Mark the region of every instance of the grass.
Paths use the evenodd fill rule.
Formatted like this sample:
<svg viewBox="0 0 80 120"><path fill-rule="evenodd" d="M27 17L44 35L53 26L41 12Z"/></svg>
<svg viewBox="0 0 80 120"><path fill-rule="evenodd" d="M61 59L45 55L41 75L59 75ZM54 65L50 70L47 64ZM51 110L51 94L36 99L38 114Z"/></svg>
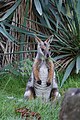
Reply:
<svg viewBox="0 0 80 120"><path fill-rule="evenodd" d="M26 106L26 108L28 108L33 111L41 113L40 114L42 119L40 120L58 120L58 118L60 107L60 103L62 102L58 101L54 102L56 103L44 103L39 99L38 98L34 100L31 100L27 101L23 99L23 95L25 90L27 79L20 76L17 77L11 74L4 74L6 75L1 75L0 78L0 120L22 120L21 116L19 116L21 115L17 113L14 111L18 108L20 108ZM74 76L70 76L61 89L60 87L59 89L62 96L63 96L65 92L68 88L74 87L79 88L80 86L80 75L72 75ZM60 75L60 80L62 79L62 75ZM36 120L35 118L32 120Z"/></svg>

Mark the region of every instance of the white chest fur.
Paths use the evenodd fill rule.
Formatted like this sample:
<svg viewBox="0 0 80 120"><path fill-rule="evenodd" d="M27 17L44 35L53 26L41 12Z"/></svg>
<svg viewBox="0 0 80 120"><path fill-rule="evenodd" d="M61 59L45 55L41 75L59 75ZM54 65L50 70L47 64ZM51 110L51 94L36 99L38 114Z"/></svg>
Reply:
<svg viewBox="0 0 80 120"><path fill-rule="evenodd" d="M46 86L46 82L48 77L48 70L47 66L45 62L44 61L41 65L39 72L39 77L42 82L42 86Z"/></svg>

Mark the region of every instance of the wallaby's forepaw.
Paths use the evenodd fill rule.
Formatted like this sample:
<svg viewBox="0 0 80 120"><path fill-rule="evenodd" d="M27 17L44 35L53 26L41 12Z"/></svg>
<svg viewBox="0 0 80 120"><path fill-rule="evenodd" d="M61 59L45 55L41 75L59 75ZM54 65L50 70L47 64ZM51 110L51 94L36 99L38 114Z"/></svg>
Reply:
<svg viewBox="0 0 80 120"><path fill-rule="evenodd" d="M51 80L52 79L48 78L46 83L48 87L49 86L51 85Z"/></svg>
<svg viewBox="0 0 80 120"><path fill-rule="evenodd" d="M37 82L40 86L41 84L41 80L38 80Z"/></svg>
<svg viewBox="0 0 80 120"><path fill-rule="evenodd" d="M50 86L52 84L50 82L46 82L47 86Z"/></svg>

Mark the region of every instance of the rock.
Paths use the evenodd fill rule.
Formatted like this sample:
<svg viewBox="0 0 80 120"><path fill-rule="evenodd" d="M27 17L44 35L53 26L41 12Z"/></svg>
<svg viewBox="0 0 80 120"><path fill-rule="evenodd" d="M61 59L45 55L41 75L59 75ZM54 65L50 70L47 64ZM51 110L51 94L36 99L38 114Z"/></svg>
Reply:
<svg viewBox="0 0 80 120"><path fill-rule="evenodd" d="M67 92L66 92L62 102L61 108L59 116L59 120L80 120L80 89L78 88L70 88L70 90L69 88Z"/></svg>

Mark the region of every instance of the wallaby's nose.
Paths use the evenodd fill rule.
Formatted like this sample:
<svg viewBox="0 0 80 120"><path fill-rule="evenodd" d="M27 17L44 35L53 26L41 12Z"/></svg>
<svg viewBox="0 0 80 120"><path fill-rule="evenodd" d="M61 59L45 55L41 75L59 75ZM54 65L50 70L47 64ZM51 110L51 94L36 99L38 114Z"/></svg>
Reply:
<svg viewBox="0 0 80 120"><path fill-rule="evenodd" d="M49 56L49 54L47 54L47 59Z"/></svg>

